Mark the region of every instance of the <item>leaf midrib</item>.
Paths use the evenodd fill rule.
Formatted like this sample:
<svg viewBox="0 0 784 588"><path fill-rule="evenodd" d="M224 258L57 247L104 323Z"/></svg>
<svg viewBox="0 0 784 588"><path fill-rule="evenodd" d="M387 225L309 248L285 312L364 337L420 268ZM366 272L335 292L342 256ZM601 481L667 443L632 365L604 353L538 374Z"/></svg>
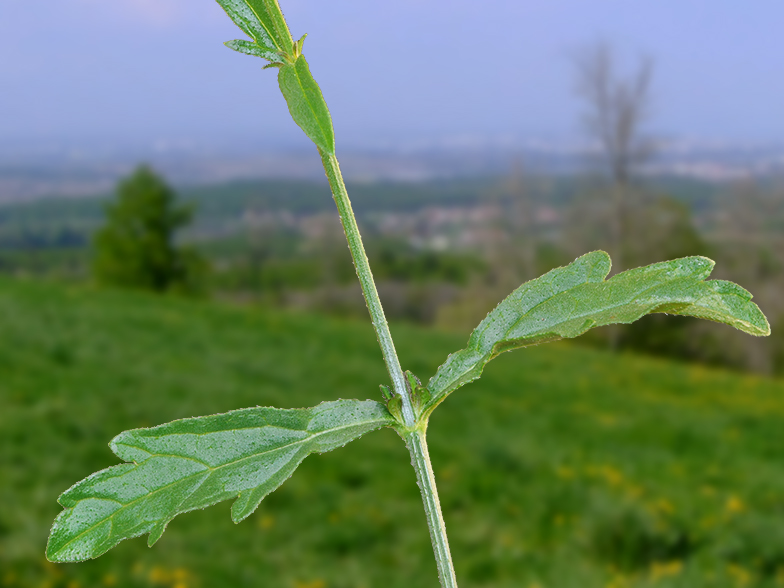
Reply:
<svg viewBox="0 0 784 588"><path fill-rule="evenodd" d="M620 302L616 304L603 306L595 311L590 311L575 315L570 316L570 318L554 323L550 326L554 327L569 321L587 317L594 314L614 310L623 306L627 306L631 304L643 304L643 302L636 300L646 295L649 291L666 284L668 282L665 282L648 287L642 290L637 293L629 299L624 302ZM532 308L515 323L511 328L506 331L505 336L516 326L522 322L535 308ZM700 296L692 302L685 302L690 306L694 306L704 296ZM701 280L697 280L693 278L697 284L707 284L709 281ZM677 302L677 300L672 299L668 301L662 301L662 305L671 302ZM748 321L743 321L733 317L737 321L749 324ZM560 294L567 294L572 290L570 289ZM528 337L523 337L519 340L523 340ZM729 295L737 295L729 293ZM609 283L607 281L602 283Z"/></svg>
<svg viewBox="0 0 784 588"><path fill-rule="evenodd" d="M513 328L519 324L539 307L559 296L568 294L577 288L590 284L606 284L611 281L606 279L600 282L584 282L554 295L534 305L509 327L504 333L504 338L495 343L504 341ZM465 371L458 377L450 381L442 393L437 393L436 399L447 395L455 389L449 389L462 379L463 377L486 359L485 364L493 359L493 346L487 351L482 350L478 346L465 348L461 351L472 350L482 353L481 358L474 362L469 370ZM631 300L603 307L598 311L583 313L555 323L549 326L553 328L568 321L579 319L596 313L615 309L632 303L634 299L643 296L648 292L667 283L666 281L641 290L635 294ZM701 280L691 277L697 283L708 284L708 280ZM673 281L684 278L689 280L690 276L682 276L667 281ZM536 332L520 339L521 341L535 336ZM481 332L481 336L485 334L491 325L489 325ZM689 304L694 307L694 302ZM740 321L749 324L747 321Z"/></svg>
<svg viewBox="0 0 784 588"><path fill-rule="evenodd" d="M257 20L261 26L267 34L274 47L280 51L285 51L286 49L279 47L277 41L274 36L270 31L265 25L262 19L258 13L251 4L244 0L240 0L246 4L251 12L256 16ZM253 40L259 45L258 39Z"/></svg>
<svg viewBox="0 0 784 588"><path fill-rule="evenodd" d="M376 423L381 424L386 423L386 420L374 420L366 421L356 424L342 426L312 434L309 437L286 444L267 451L260 452L213 468L201 461L190 457L164 454L151 453L149 458L138 464L133 462L137 467L154 457L175 457L195 461L205 466L209 472L205 480L209 477L216 471L222 468L238 464L243 461L261 455L289 447L312 440L327 433L338 431L354 427ZM108 520L114 526L113 517L124 508L132 506L134 503L163 491L180 482L208 472L202 471L181 478L147 494L139 497L127 503L123 503L118 500L111 498L100 498L100 500L108 500L121 505L120 508L112 513L107 517L97 522L75 536L66 543L58 550L58 554L66 547L72 544L80 538L93 530L98 526ZM298 429L287 429L293 431ZM250 428L245 428L240 430L245 430ZM125 446L132 447L130 444ZM197 487L194 492L198 491ZM69 509L73 510L74 506ZM178 433L181 435L186 433Z"/></svg>
<svg viewBox="0 0 784 588"><path fill-rule="evenodd" d="M603 285L611 282L612 278L609 280L605 277L602 281L596 282L585 281L566 290L557 293L539 302L530 308L510 327L504 333L504 338L517 325L521 323L524 319L538 308L557 297L567 294L578 288L591 284ZM672 281L683 278L697 279L690 276L680 276L648 287L642 290L635 295L636 298L645 294L645 293L670 281ZM605 309L609 309L616 308L623 305L622 303L615 306L605 307ZM490 324L480 333L484 335L490 327ZM696 280L699 282L706 283L706 280ZM482 351L477 347L473 347L477 351ZM493 351L491 347L490 353Z"/></svg>
<svg viewBox="0 0 784 588"><path fill-rule="evenodd" d="M305 99L305 101L312 113L316 122L316 124L320 130L325 141L328 139L327 133L321 123L320 118L316 110L312 105L305 88L300 79L300 77L296 63L292 64L295 77ZM327 150L330 155L334 155L334 145ZM304 55L299 57L304 60ZM305 66L309 68L305 60Z"/></svg>

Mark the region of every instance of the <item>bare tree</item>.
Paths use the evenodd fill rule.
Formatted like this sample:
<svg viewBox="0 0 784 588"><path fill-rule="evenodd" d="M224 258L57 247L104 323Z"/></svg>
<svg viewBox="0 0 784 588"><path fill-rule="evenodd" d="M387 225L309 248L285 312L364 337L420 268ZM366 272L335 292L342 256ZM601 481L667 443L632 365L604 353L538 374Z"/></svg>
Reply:
<svg viewBox="0 0 784 588"><path fill-rule="evenodd" d="M652 143L643 134L641 128L649 113L649 91L653 70L653 61L647 57L642 57L634 72L627 76L619 76L616 70L616 60L612 50L606 43L598 43L585 49L575 60L577 95L584 104L583 123L588 134L601 148L602 163L612 184L613 200L613 215L611 236L615 271L619 271L624 268L624 247L628 234L628 211L630 204L632 182L639 168L653 153Z"/></svg>

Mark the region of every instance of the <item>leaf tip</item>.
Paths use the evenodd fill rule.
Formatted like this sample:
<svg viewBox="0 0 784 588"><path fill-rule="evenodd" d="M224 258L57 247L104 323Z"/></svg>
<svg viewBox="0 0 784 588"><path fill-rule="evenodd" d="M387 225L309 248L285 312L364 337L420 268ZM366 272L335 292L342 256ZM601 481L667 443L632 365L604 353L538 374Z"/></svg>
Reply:
<svg viewBox="0 0 784 588"><path fill-rule="evenodd" d="M56 524L52 529L48 540L45 552L45 556L46 560L52 563L64 563L68 560L64 560L61 556L60 550L56 549L53 544L53 540L56 530Z"/></svg>
<svg viewBox="0 0 784 588"><path fill-rule="evenodd" d="M588 280L592 282L603 281L609 273L612 267L612 261L610 255L606 252L602 250L596 250L582 255L569 265L579 266L585 264L587 268L586 276Z"/></svg>
<svg viewBox="0 0 784 588"><path fill-rule="evenodd" d="M684 274L694 278L704 280L711 274L715 266L715 261L709 258L702 256L692 256L674 260L672 263L678 264L678 269Z"/></svg>
<svg viewBox="0 0 784 588"><path fill-rule="evenodd" d="M54 551L47 548L45 555L46 560L52 563L75 563L76 560L71 560L65 557L62 557L60 553Z"/></svg>
<svg viewBox="0 0 784 588"><path fill-rule="evenodd" d="M110 450L118 457L128 463L138 464L145 461L151 457L151 453L139 447L135 444L136 438L133 431L125 431L112 439L109 444Z"/></svg>
<svg viewBox="0 0 784 588"><path fill-rule="evenodd" d="M148 537L147 544L150 548L154 546L161 537L165 530L167 526L169 521L167 520L156 523L154 527L150 531Z"/></svg>
<svg viewBox="0 0 784 588"><path fill-rule="evenodd" d="M746 324L747 328L741 330L754 336L765 337L771 335L771 328L768 319L755 303L748 303L754 307L755 312L753 312Z"/></svg>
<svg viewBox="0 0 784 588"><path fill-rule="evenodd" d="M231 515L232 521L236 524L238 524L244 520L254 512L260 501L253 503L251 500L252 491L241 491L238 495L231 507Z"/></svg>

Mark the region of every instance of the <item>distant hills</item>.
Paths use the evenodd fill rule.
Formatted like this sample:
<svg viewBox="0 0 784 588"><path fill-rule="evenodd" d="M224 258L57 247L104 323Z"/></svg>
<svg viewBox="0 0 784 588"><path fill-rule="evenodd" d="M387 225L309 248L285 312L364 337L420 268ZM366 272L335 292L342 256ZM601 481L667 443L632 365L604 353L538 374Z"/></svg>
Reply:
<svg viewBox="0 0 784 588"><path fill-rule="evenodd" d="M108 193L119 178L142 161L149 163L180 187L242 180L273 179L320 180L323 174L317 154L312 150L286 149L275 151L248 146L235 149L183 142L130 147L95 145L68 146L64 144L32 145L17 149L9 145L0 145L0 203L54 197L90 196ZM514 170L543 175L565 175L589 173L598 169L596 148L579 141L545 141L463 136L396 146L349 146L340 152L341 163L347 179L366 183L389 181L413 183L435 180L508 175ZM761 145L683 140L661 140L656 155L645 169L647 174L686 177L715 182L757 177L784 177L784 145Z"/></svg>

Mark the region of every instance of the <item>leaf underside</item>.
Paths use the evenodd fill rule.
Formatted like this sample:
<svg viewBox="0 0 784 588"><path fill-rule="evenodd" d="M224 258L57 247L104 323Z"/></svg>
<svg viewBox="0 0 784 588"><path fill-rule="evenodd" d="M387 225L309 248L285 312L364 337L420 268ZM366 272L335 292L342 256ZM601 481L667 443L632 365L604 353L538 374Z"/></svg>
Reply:
<svg viewBox="0 0 784 588"><path fill-rule="evenodd" d="M241 52L260 56L275 62L283 62L277 52L288 52L292 50L293 41L284 17L278 4L277 0L216 0L240 29L253 39L253 43L245 41L230 41L227 45L231 48ZM259 52L250 52L241 43L255 44Z"/></svg>
<svg viewBox="0 0 784 588"><path fill-rule="evenodd" d="M612 324L634 322L646 314L661 313L698 317L726 324L755 336L764 336L770 333L769 324L758 306L751 301L752 295L736 284L721 280L705 281L713 269L714 262L704 257L690 257L655 264L623 272L605 281L611 266L609 255L601 250L582 256L567 266L555 269L540 277L522 285L503 301L482 321L469 338L468 347L451 355L427 384L431 398L424 410L428 413L450 393L459 387L478 378L487 362L504 352L519 348L560 339L577 337L592 328Z"/></svg>
<svg viewBox="0 0 784 588"><path fill-rule="evenodd" d="M278 64L283 63L283 59L280 54L256 43L250 41L238 39L226 42L225 45L231 49L244 54L263 58L274 64Z"/></svg>
<svg viewBox="0 0 784 588"><path fill-rule="evenodd" d="M114 438L110 444L112 451L127 462L95 473L75 485L60 496L59 503L66 508L54 521L47 548L47 559L57 562L76 562L100 556L123 540L149 533L148 544L152 545L159 539L169 522L177 515L237 497L231 509L233 521L239 522L251 514L265 496L279 487L309 454L326 452L344 445L370 431L396 423L385 407L376 401L339 400L304 409L248 408L223 414L179 420L152 428L127 431Z"/></svg>

